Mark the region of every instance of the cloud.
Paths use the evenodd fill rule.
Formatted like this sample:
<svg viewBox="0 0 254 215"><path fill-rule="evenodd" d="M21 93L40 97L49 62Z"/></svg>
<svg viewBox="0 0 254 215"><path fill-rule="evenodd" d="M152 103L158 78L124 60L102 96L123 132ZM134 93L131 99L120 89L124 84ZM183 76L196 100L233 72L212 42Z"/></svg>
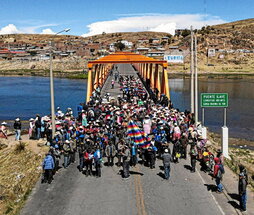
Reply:
<svg viewBox="0 0 254 215"><path fill-rule="evenodd" d="M1 28L0 31L0 35L5 34L16 34L21 33L30 34L34 34L39 33L40 29L44 28L44 27L57 26L57 24L44 24L32 26L21 27L19 28L17 27L13 24L9 24L6 26ZM46 34L54 34L54 33L50 28L46 28L47 29L43 29L41 33Z"/></svg>
<svg viewBox="0 0 254 215"><path fill-rule="evenodd" d="M199 14L150 14L144 15L146 14L142 14L138 16L121 17L117 19L109 21L102 21L93 23L88 25L87 27L89 31L88 33L81 35L85 37L103 33L104 31L105 33L124 32L128 32L147 31L166 32L171 34L175 34L175 29L190 28L191 24L195 28L200 28L205 25L211 25L225 23L226 21L216 16L207 15Z"/></svg>
<svg viewBox="0 0 254 215"><path fill-rule="evenodd" d="M55 32L54 32L49 28L45 29L43 29L41 33L42 34L55 34Z"/></svg>
<svg viewBox="0 0 254 215"><path fill-rule="evenodd" d="M14 34L21 33L14 24L9 24L6 26L1 28L0 31L0 35L7 34Z"/></svg>

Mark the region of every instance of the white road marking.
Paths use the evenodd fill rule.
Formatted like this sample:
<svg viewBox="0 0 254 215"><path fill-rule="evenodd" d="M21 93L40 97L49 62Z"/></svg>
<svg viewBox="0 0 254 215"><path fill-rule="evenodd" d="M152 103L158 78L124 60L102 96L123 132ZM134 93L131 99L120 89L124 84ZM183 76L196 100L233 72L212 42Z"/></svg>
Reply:
<svg viewBox="0 0 254 215"><path fill-rule="evenodd" d="M211 192L210 190L209 193L210 193L212 197L219 209L222 214L225 215L225 214L221 207ZM199 171L197 169L196 171L200 177L203 183L206 184L206 183L202 177Z"/></svg>

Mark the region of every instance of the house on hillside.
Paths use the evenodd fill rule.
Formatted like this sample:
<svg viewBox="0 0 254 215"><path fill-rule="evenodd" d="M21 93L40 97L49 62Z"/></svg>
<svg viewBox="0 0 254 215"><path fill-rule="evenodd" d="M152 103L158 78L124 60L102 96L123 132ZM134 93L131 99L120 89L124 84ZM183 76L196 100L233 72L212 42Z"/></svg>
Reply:
<svg viewBox="0 0 254 215"><path fill-rule="evenodd" d="M161 38L161 42L167 42L168 44L169 38L170 37L165 37L167 36Z"/></svg>
<svg viewBox="0 0 254 215"><path fill-rule="evenodd" d="M135 52L139 54L146 54L149 50L150 52L150 49L146 47L140 47L136 48L136 51Z"/></svg>
<svg viewBox="0 0 254 215"><path fill-rule="evenodd" d="M146 55L146 56L158 59L163 59L165 52L159 51L150 51L152 52L148 52Z"/></svg>
<svg viewBox="0 0 254 215"><path fill-rule="evenodd" d="M141 38L143 39L138 39L138 43L141 44L148 44L149 42L149 40L145 38Z"/></svg>
<svg viewBox="0 0 254 215"><path fill-rule="evenodd" d="M111 52L115 52L115 43L111 43L110 45L109 43L109 51Z"/></svg>
<svg viewBox="0 0 254 215"><path fill-rule="evenodd" d="M133 43L126 40L122 40L121 43L125 45L125 47L129 48L130 50L132 48L133 44Z"/></svg>
<svg viewBox="0 0 254 215"><path fill-rule="evenodd" d="M151 39L152 43L153 44L160 44L160 39L158 38L153 38Z"/></svg>

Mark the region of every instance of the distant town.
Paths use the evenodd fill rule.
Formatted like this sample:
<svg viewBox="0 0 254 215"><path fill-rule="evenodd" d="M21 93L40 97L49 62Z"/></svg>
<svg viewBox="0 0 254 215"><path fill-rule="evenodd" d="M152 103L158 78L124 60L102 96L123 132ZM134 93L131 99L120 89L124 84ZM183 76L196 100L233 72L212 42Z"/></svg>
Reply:
<svg viewBox="0 0 254 215"><path fill-rule="evenodd" d="M117 51L129 51L155 58L167 60L171 64L180 64L188 63L190 50L190 30L184 29L177 29L174 36L167 33L151 32L104 33L89 37L65 35L22 34L4 35L0 35L0 61L21 62L22 64L35 62L29 69L40 68L35 64L49 60L51 51L52 51L54 61L68 61L70 58L82 62L90 61ZM198 34L198 52L201 62L206 65L222 64L220 65L230 64L232 65L247 64L251 61L254 51L254 45L249 32L251 28L253 20L247 20L247 25L242 28L242 21L215 26L206 26L199 30L195 30ZM11 68L12 64L5 67ZM80 62L78 68L82 67Z"/></svg>

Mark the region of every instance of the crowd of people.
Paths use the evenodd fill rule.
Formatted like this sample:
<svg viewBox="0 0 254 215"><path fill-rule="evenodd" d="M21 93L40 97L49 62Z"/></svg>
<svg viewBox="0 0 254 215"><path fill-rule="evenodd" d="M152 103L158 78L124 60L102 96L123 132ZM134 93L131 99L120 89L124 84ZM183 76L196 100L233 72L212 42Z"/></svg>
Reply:
<svg viewBox="0 0 254 215"><path fill-rule="evenodd" d="M43 163L44 175L43 182L52 183L53 175L59 170L61 157L63 157L63 167L66 168L72 163L76 163L76 155L78 155L78 170L88 176L102 177L102 165L110 167L115 165L122 168L122 177L127 179L130 175L130 166L135 167L138 163L152 169L156 167L156 163L158 159L162 160L164 167L164 177L167 181L170 177L170 166L172 162L178 163L180 159L187 159L188 154L190 157L191 172L195 173L197 160L200 161L203 170L212 174L215 179L218 193L223 192L223 187L221 182L225 171L223 164L224 160L221 151L218 151L216 155L209 151L209 142L202 137L201 126L199 123L195 123L193 114L186 110L182 112L174 108L171 102L167 99L165 95L151 97L147 91L143 86L140 80L132 76L119 76L112 80L112 89L115 81L119 82L122 94L116 98L110 97L110 93L102 97L100 86L93 92L89 102L79 104L77 108L78 113L77 117L74 117L72 108L68 108L64 114L58 106L56 114L56 135L52 138L52 133L51 116L40 117L38 114L35 119L30 118L29 134L30 138L36 139L45 138L50 149ZM241 208L246 211L246 196L247 176L245 170L241 170L239 190L241 197ZM20 139L21 122L16 118L14 126L16 133L16 140Z"/></svg>

